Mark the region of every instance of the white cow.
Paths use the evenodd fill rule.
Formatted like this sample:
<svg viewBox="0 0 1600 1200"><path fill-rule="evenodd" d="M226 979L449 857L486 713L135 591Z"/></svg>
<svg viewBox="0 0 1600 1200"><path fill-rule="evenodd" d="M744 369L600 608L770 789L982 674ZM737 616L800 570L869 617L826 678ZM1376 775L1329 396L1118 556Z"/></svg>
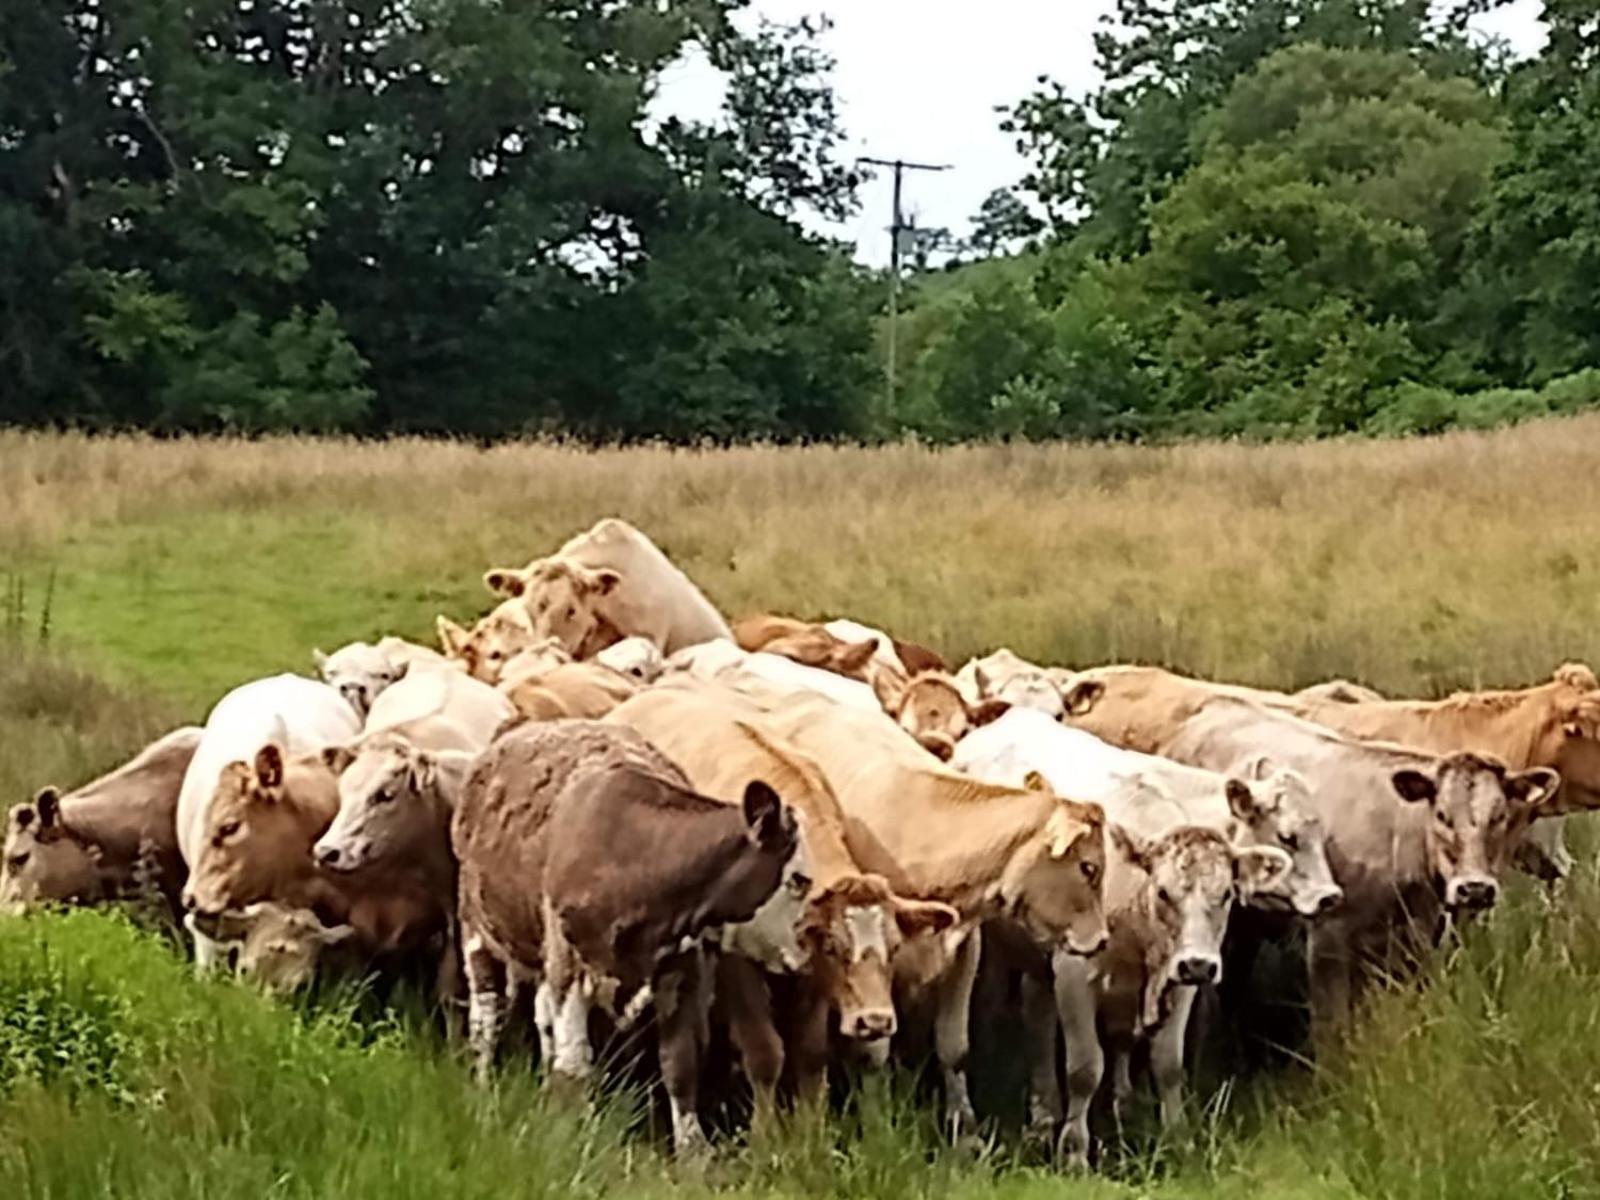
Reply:
<svg viewBox="0 0 1600 1200"><path fill-rule="evenodd" d="M375 644L359 641L350 643L329 654L314 649L313 658L322 680L339 690L363 719L381 692L404 677L412 669L462 669L462 665L429 648L386 635Z"/></svg>
<svg viewBox="0 0 1600 1200"><path fill-rule="evenodd" d="M464 673L452 671L423 671L409 675L383 692L374 703L360 734L364 742L383 732L398 735L420 750L469 752L475 754L484 750L500 728L517 715L517 709L500 690Z"/></svg>
<svg viewBox="0 0 1600 1200"><path fill-rule="evenodd" d="M667 668L709 682L715 682L747 690L765 690L780 693L810 692L820 694L850 708L881 714L882 706L873 689L864 683L822 669L806 666L780 655L743 650L731 641L712 641L688 648L668 657Z"/></svg>
<svg viewBox="0 0 1600 1200"><path fill-rule="evenodd" d="M327 684L291 674L284 674L247 683L226 694L209 712L199 744L182 781L176 813L176 828L180 853L191 872L196 867L204 844L210 808L223 770L232 762L253 762L258 751L269 742L276 742L288 755L303 754L354 739L362 726L353 706L335 689ZM219 959L219 944L196 929L192 916L185 921L194 939L197 972L208 972Z"/></svg>

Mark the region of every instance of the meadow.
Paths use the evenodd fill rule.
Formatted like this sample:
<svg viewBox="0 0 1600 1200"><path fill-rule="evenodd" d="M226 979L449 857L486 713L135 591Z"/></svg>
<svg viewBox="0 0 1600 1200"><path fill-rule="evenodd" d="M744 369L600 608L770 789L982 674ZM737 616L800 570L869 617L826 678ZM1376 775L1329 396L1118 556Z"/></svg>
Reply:
<svg viewBox="0 0 1600 1200"><path fill-rule="evenodd" d="M1538 681L1567 658L1598 662L1600 416L1419 441L1281 446L639 449L286 439L207 441L0 433L0 786L9 803L108 766L249 677L310 666L310 649L391 631L429 641L436 612L464 619L489 606L481 571L536 556L602 515L620 515L649 532L725 611L855 616L943 650L954 661L1001 644L1048 663L1154 661L1201 674L1287 688L1338 675L1413 695ZM1600 1196L1600 884L1589 852L1556 908L1521 886L1496 919L1441 955L1433 987L1384 994L1344 1056L1206 1096L1191 1140L1164 1146L1137 1132L1098 1178L1065 1182L1001 1142L976 1158L946 1150L899 1077L863 1086L837 1118L755 1145L735 1140L703 1174L677 1170L634 1128L625 1096L592 1118L555 1103L512 1068L492 1096L475 1093L454 1056L405 1016L351 1021L348 996L284 1007L231 983L194 983L168 944L107 914L0 919L0 1190L8 1195L849 1196Z"/></svg>

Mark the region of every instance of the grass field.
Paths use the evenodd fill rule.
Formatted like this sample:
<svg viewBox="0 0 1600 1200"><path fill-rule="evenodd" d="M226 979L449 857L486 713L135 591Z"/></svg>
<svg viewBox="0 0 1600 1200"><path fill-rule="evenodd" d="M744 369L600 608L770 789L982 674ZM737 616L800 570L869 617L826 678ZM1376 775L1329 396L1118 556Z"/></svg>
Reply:
<svg viewBox="0 0 1600 1200"><path fill-rule="evenodd" d="M489 564L526 561L602 515L618 514L648 530L730 615L759 609L866 619L960 657L1003 644L1050 663L1155 660L1198 673L1284 687L1338 675L1417 695L1540 679L1565 658L1599 660L1600 417L1428 441L1269 447L1027 447L585 452L559 447L296 441L200 442L0 434L0 596L0 783L10 800L109 765L245 678L309 665L309 649L387 631L426 637L437 611L465 619L488 605L478 577ZM1063 1182L998 1150L975 1161L940 1150L924 1112L873 1087L837 1122L758 1147L735 1146L702 1177L673 1171L619 1110L594 1121L553 1106L524 1079L510 1078L493 1101L473 1094L457 1062L405 1021L352 1027L337 1002L294 1013L231 985L195 985L163 943L98 914L0 923L0 1193L19 1196L642 1195L1046 1196L1600 1196L1600 888L1588 863L1555 913L1525 893L1445 963L1432 990L1386 995L1345 1060L1215 1097L1192 1144L1115 1154L1107 1180Z"/></svg>

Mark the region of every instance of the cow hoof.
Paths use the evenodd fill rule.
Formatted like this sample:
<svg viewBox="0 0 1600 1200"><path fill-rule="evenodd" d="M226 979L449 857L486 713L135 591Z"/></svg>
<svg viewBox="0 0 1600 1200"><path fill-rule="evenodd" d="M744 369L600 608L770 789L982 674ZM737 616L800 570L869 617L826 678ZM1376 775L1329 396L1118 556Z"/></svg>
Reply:
<svg viewBox="0 0 1600 1200"><path fill-rule="evenodd" d="M1088 1147L1084 1140L1075 1136L1071 1129L1063 1129L1057 1142L1055 1158L1060 1170L1069 1173L1087 1173L1090 1169Z"/></svg>

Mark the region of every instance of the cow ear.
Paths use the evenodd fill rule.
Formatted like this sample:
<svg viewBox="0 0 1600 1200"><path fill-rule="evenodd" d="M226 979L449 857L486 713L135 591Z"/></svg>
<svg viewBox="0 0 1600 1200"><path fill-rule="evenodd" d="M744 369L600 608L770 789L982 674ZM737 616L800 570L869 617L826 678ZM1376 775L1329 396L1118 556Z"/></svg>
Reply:
<svg viewBox="0 0 1600 1200"><path fill-rule="evenodd" d="M410 661L406 661L392 667L388 675L390 686L401 681L406 678L412 665Z"/></svg>
<svg viewBox="0 0 1600 1200"><path fill-rule="evenodd" d="M1097 680L1079 680L1073 681L1061 689L1064 710L1069 716L1080 717L1088 714L1104 695L1106 684Z"/></svg>
<svg viewBox="0 0 1600 1200"><path fill-rule="evenodd" d="M1055 860L1064 859L1078 842L1092 832L1093 826L1075 814L1065 802L1057 802L1047 821L1045 829L1050 857Z"/></svg>
<svg viewBox="0 0 1600 1200"><path fill-rule="evenodd" d="M1249 822L1258 815L1258 808L1255 796L1248 783L1238 778L1228 777L1225 781L1224 787L1226 800L1230 811L1234 817L1242 821Z"/></svg>
<svg viewBox="0 0 1600 1200"><path fill-rule="evenodd" d="M939 902L907 899L895 897L892 902L896 924L903 937L910 939L927 934L939 934L954 926L959 921L959 913L949 905Z"/></svg>
<svg viewBox="0 0 1600 1200"><path fill-rule="evenodd" d="M1437 785L1435 780L1423 772L1410 769L1402 769L1393 773L1391 780L1394 790L1402 800L1408 803L1432 802L1437 797Z"/></svg>
<svg viewBox="0 0 1600 1200"><path fill-rule="evenodd" d="M328 662L330 661L328 656L318 648L314 648L312 652L312 658L315 666L320 674L325 674Z"/></svg>
<svg viewBox="0 0 1600 1200"><path fill-rule="evenodd" d="M968 708L968 721L974 728L983 726L993 722L1009 711L1012 706L1008 701L996 698L987 698Z"/></svg>
<svg viewBox="0 0 1600 1200"><path fill-rule="evenodd" d="M877 647L875 640L868 639L861 642L847 645L836 657L836 670L840 673L851 674L863 671L876 653Z"/></svg>
<svg viewBox="0 0 1600 1200"><path fill-rule="evenodd" d="M1150 843L1140 835L1123 825L1116 823L1108 823L1105 828L1108 845L1115 849L1118 854L1139 870L1148 872L1152 865Z"/></svg>
<svg viewBox="0 0 1600 1200"><path fill-rule="evenodd" d="M1028 770L1024 777L1022 785L1024 790L1038 792L1051 792L1052 788L1048 781L1042 773L1036 770Z"/></svg>
<svg viewBox="0 0 1600 1200"><path fill-rule="evenodd" d="M47 831L57 827L60 819L59 792L55 787L45 787L36 794L32 805L37 814L41 831Z"/></svg>
<svg viewBox="0 0 1600 1200"><path fill-rule="evenodd" d="M283 750L274 742L269 742L258 751L254 761L254 769L256 781L260 789L270 792L282 787L284 776Z"/></svg>
<svg viewBox="0 0 1600 1200"><path fill-rule="evenodd" d="M336 775L341 775L350 765L356 757L355 751L351 747L335 745L326 747L321 751L321 757L325 766Z"/></svg>
<svg viewBox="0 0 1600 1200"><path fill-rule="evenodd" d="M612 594L622 582L622 575L614 569L606 568L601 568L590 572L583 581L585 589L595 595L604 597Z"/></svg>
<svg viewBox="0 0 1600 1200"><path fill-rule="evenodd" d="M742 808L745 821L757 844L765 848L774 848L781 844L785 813L781 800L777 793L763 781L755 780L748 784L742 797Z"/></svg>
<svg viewBox="0 0 1600 1200"><path fill-rule="evenodd" d="M32 804L23 803L14 806L10 811L10 822L15 829L25 830L31 827L37 819L37 813Z"/></svg>
<svg viewBox="0 0 1600 1200"><path fill-rule="evenodd" d="M890 671L875 672L872 681L873 691L885 713L892 717L898 718L909 686L909 681L900 681Z"/></svg>
<svg viewBox="0 0 1600 1200"><path fill-rule="evenodd" d="M1505 783L1505 792L1512 803L1539 815L1538 810L1542 808L1553 808L1555 799L1560 790L1561 784L1560 776L1556 771L1546 768L1536 768L1508 774Z"/></svg>
<svg viewBox="0 0 1600 1200"><path fill-rule="evenodd" d="M1234 876L1238 890L1246 894L1270 890L1281 885L1293 868L1292 858L1283 850L1273 846L1250 846L1236 849L1233 856Z"/></svg>
<svg viewBox="0 0 1600 1200"><path fill-rule="evenodd" d="M436 617L436 627L439 643L445 655L454 658L462 658L462 650L470 636L467 630L446 616L440 615Z"/></svg>
<svg viewBox="0 0 1600 1200"><path fill-rule="evenodd" d="M992 682L988 674L981 665L974 663L973 672L973 681L979 698L987 698L992 692Z"/></svg>
<svg viewBox="0 0 1600 1200"><path fill-rule="evenodd" d="M508 568L492 568L483 575L484 586L492 593L507 598L515 598L523 595L528 586L528 575L526 571Z"/></svg>

